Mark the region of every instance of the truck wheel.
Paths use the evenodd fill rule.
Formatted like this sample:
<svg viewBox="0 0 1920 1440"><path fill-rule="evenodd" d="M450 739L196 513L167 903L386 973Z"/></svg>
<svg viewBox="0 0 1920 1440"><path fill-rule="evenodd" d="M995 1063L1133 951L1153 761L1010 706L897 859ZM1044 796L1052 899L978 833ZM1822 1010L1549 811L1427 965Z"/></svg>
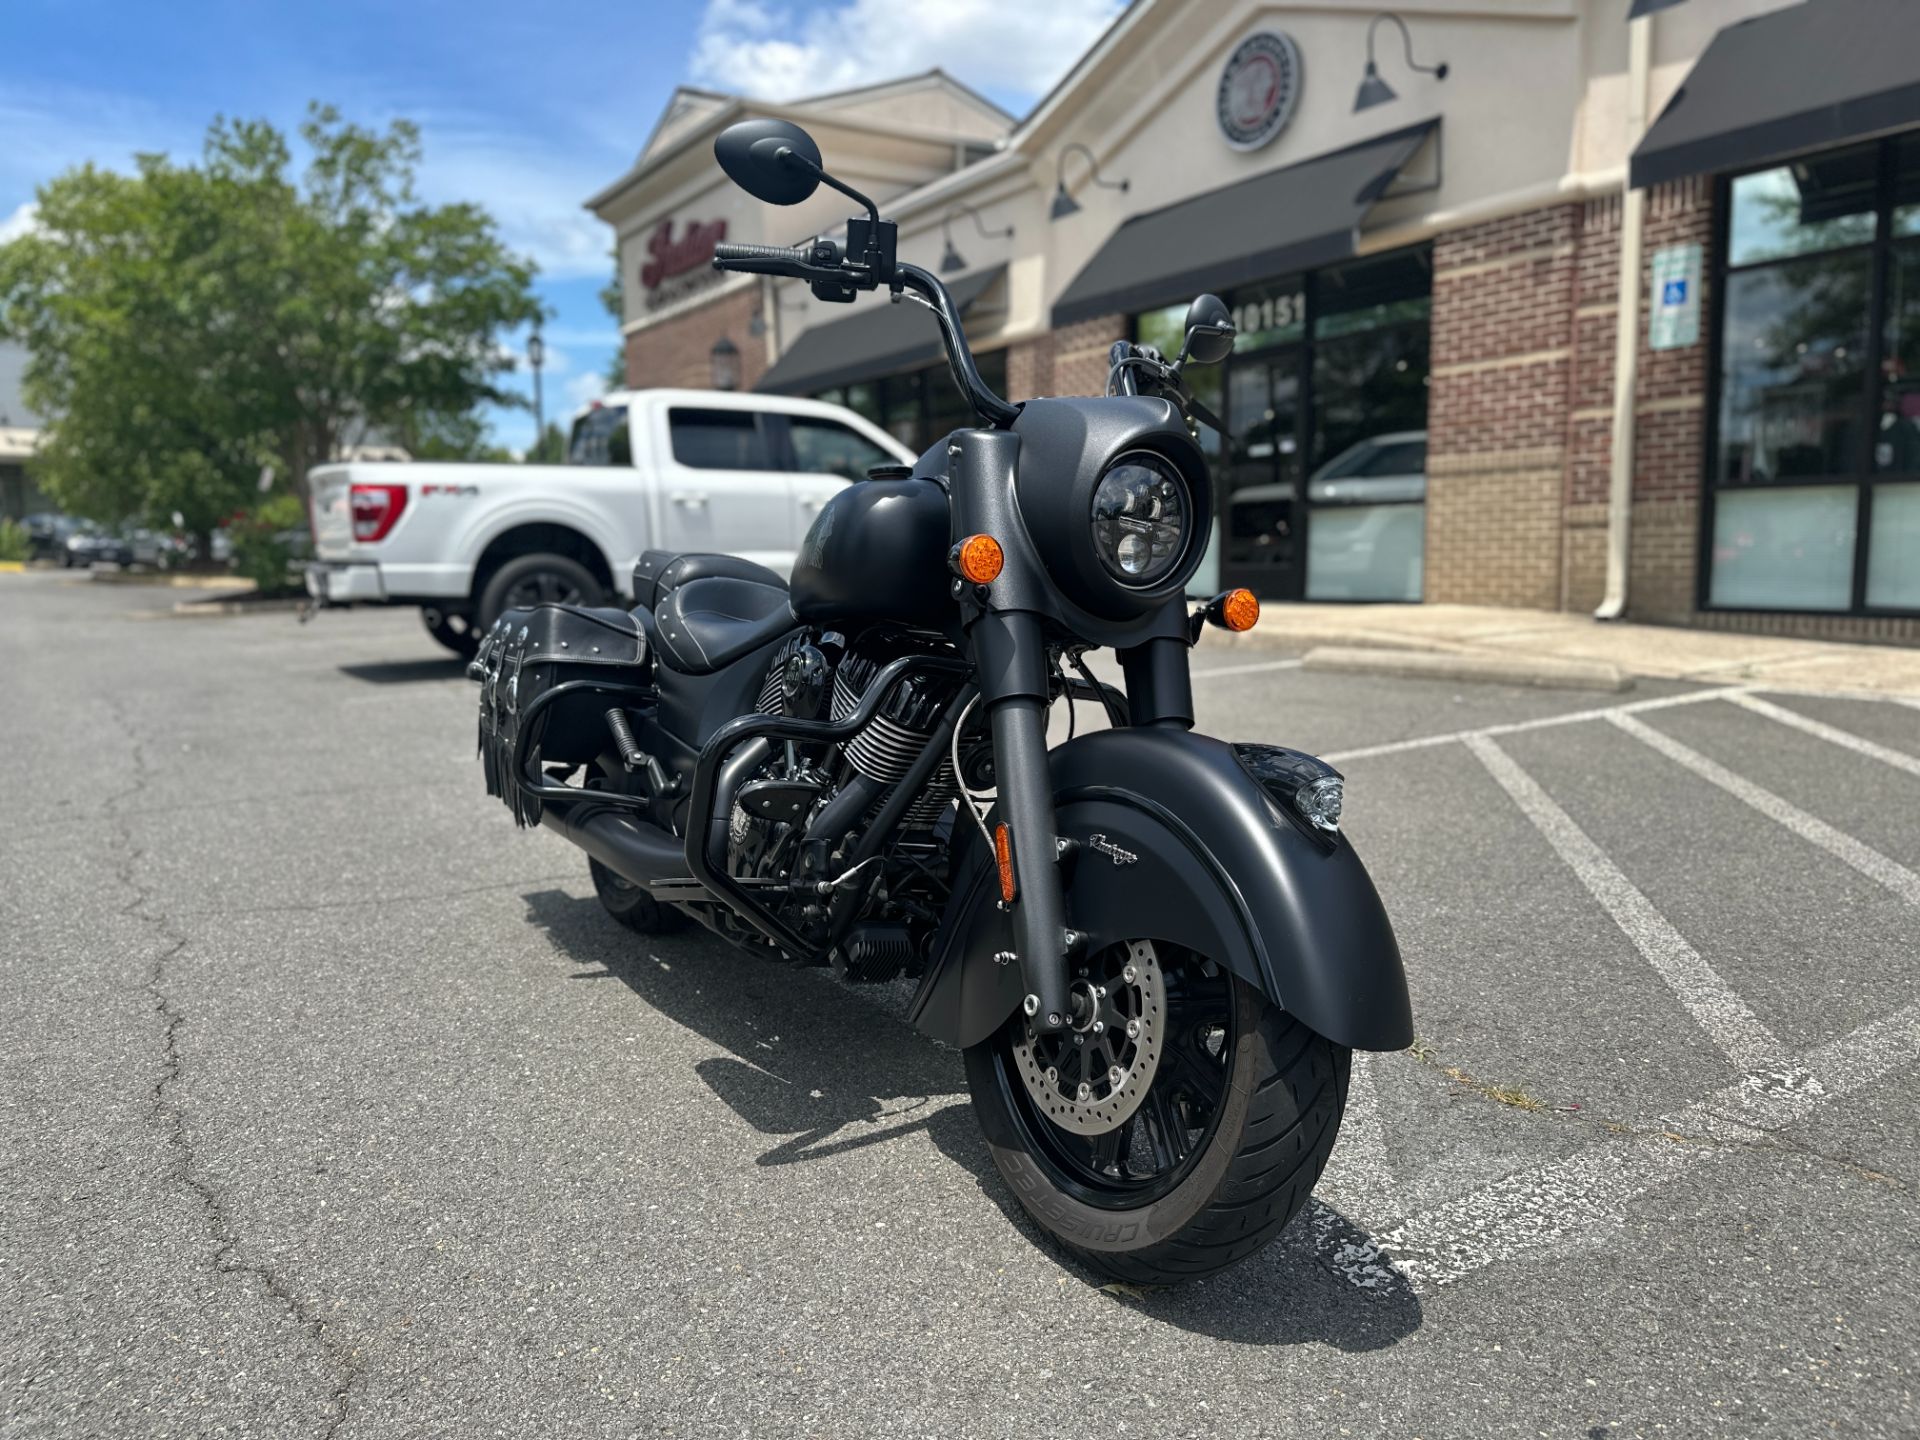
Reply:
<svg viewBox="0 0 1920 1440"><path fill-rule="evenodd" d="M602 603L605 594L599 582L583 565L567 557L549 552L519 556L502 565L487 581L480 594L475 621L478 632L485 633L505 610L552 603L594 606Z"/></svg>
<svg viewBox="0 0 1920 1440"><path fill-rule="evenodd" d="M477 652L481 632L476 629L471 615L461 612L444 611L434 607L422 607L421 614L424 625L434 640L461 658L471 660Z"/></svg>
<svg viewBox="0 0 1920 1440"><path fill-rule="evenodd" d="M639 934L655 934L671 929L678 915L671 907L661 904L643 889L615 873L595 859L590 858L590 871L597 895L608 914L621 924Z"/></svg>

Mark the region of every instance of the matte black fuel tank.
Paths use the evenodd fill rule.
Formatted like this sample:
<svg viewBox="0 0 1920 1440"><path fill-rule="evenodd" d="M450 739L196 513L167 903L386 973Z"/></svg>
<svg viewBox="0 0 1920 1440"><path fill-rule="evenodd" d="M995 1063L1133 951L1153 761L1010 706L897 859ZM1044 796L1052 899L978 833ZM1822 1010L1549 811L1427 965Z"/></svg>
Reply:
<svg viewBox="0 0 1920 1440"><path fill-rule="evenodd" d="M870 479L850 484L821 509L804 539L791 576L791 607L800 622L835 626L883 619L932 628L944 627L954 614L947 557L951 541L947 492L932 479L914 477L902 479Z"/></svg>

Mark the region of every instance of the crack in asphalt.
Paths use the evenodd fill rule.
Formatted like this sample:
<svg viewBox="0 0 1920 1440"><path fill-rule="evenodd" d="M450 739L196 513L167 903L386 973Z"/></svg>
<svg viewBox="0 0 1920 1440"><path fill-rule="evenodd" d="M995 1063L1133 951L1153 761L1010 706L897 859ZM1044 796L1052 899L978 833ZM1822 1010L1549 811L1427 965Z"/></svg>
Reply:
<svg viewBox="0 0 1920 1440"><path fill-rule="evenodd" d="M143 987L161 1021L160 1071L150 1091L152 1114L168 1145L170 1177L199 1201L214 1246L209 1265L217 1275L250 1278L311 1337L338 1378L329 1395L331 1413L320 1435L330 1440L345 1422L352 1393L365 1371L362 1353L339 1342L329 1326L271 1265L246 1258L223 1196L202 1172L189 1131L184 1103L173 1097L185 1069L179 1037L188 1017L167 990L168 967L192 942L167 911L149 909L154 890L139 880L137 870L147 851L135 841L129 815L119 809L117 801L144 793L152 774L144 742L136 737L131 744L135 783L103 807L103 816L113 824L118 855L115 878L133 897L116 912L151 927L161 944L149 963ZM138 731L114 704L115 719L124 733L137 737Z"/></svg>

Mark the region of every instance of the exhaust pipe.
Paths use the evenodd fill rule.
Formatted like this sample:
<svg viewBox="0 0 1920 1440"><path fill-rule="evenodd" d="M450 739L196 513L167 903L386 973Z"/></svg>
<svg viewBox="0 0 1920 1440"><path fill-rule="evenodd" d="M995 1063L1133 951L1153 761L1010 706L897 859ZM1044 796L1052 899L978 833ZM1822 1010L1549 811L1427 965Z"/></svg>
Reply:
<svg viewBox="0 0 1920 1440"><path fill-rule="evenodd" d="M610 809L595 806L589 801L565 804L549 801L542 807L541 824L552 829L629 882L647 889L660 882L684 882L691 879L683 840L647 822L638 823Z"/></svg>

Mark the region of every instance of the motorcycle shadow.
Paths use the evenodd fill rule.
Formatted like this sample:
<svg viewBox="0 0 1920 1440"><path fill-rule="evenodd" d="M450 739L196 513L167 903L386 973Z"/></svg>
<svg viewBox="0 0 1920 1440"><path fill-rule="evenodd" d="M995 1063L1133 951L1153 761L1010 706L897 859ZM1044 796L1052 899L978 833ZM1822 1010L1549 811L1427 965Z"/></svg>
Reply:
<svg viewBox="0 0 1920 1440"><path fill-rule="evenodd" d="M546 889L523 895L529 920L546 931L559 953L582 966L573 979L616 978L657 1011L730 1053L697 1061L694 1072L747 1126L778 1141L756 1158L770 1167L827 1159L923 1133L945 1157L973 1176L981 1191L1029 1242L1117 1304L1184 1330L1244 1344L1330 1344L1350 1353L1387 1347L1417 1330L1423 1317L1417 1295L1395 1277L1376 1291L1359 1290L1333 1269L1325 1255L1330 1245L1364 1245L1367 1233L1329 1208L1297 1219L1278 1240L1250 1260L1218 1276L1167 1290L1106 1289L1106 1279L1060 1249L1024 1212L995 1170L970 1109L960 1055L925 1040L904 1021L905 986L848 988L746 952L718 954L724 944L696 925L658 936L636 937L608 917L595 900Z"/></svg>
<svg viewBox="0 0 1920 1440"><path fill-rule="evenodd" d="M460 679L466 678L466 662L454 657L361 662L337 666L339 673L356 680L377 685L407 684Z"/></svg>

